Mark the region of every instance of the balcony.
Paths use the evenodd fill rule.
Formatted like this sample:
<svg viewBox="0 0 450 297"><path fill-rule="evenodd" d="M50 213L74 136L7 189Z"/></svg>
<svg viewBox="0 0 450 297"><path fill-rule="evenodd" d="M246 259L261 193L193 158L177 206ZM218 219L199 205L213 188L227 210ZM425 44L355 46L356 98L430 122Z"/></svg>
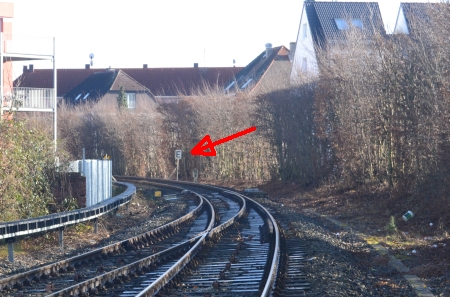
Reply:
<svg viewBox="0 0 450 297"><path fill-rule="evenodd" d="M54 89L42 88L33 88L15 87L4 93L3 106L3 110L20 111L32 111L53 112L55 104L55 94Z"/></svg>
<svg viewBox="0 0 450 297"><path fill-rule="evenodd" d="M50 60L54 57L55 42L53 37L42 37L19 34L9 33L1 33L0 36L1 40L2 54L4 58L4 61L38 60Z"/></svg>

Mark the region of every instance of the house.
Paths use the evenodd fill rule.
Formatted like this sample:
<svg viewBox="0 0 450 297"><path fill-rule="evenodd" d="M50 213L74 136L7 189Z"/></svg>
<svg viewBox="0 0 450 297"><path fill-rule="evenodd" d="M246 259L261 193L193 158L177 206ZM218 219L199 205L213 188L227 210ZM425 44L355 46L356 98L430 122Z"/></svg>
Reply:
<svg viewBox="0 0 450 297"><path fill-rule="evenodd" d="M13 18L14 14L14 3L8 3L0 2L0 57L2 61L0 64L0 84L1 82L0 95L1 100L0 109L0 114L1 118L9 118L13 116L13 111L24 112L30 111L45 112L53 116L54 130L54 142L56 151L57 128L56 130L57 120L56 80L57 82L55 58L55 37L50 37L22 36L24 35L13 34L12 23L5 21L5 18ZM49 70L49 75L54 83L44 86L38 84L30 88L17 87L14 83L12 77L12 63L17 63L17 61L31 61L34 60L41 60L50 62L54 68Z"/></svg>
<svg viewBox="0 0 450 297"><path fill-rule="evenodd" d="M418 22L429 22L429 12L432 12L433 9L438 9L441 4L439 3L400 3L400 5L394 29L394 33L399 33L410 34L414 29L414 25L419 25Z"/></svg>
<svg viewBox="0 0 450 297"><path fill-rule="evenodd" d="M291 74L291 81L295 81L302 73L317 75L319 71L317 60L319 50L328 50L334 46L345 43L348 31L352 29L357 29L365 36L369 37L379 33L384 35L385 31L378 3L374 2L318 2L305 0L302 11L295 48L293 63Z"/></svg>
<svg viewBox="0 0 450 297"><path fill-rule="evenodd" d="M151 107L155 107L155 99L150 90L132 78L122 70L109 69L104 71L93 73L71 90L64 95L64 98L67 103L74 105L89 102L98 102L102 98L101 103L111 106L117 106L117 100L121 87L125 92L128 109L139 109Z"/></svg>
<svg viewBox="0 0 450 297"><path fill-rule="evenodd" d="M222 85L233 78L243 67L200 67L195 62L194 67L178 68L150 68L145 63L142 68L120 68L115 70L120 70L136 82L147 88L158 102L168 101L176 99L181 94L187 96L192 95L196 89L206 86L211 86ZM85 68L75 69L57 69L58 79L58 98L63 98L70 91L90 76L98 72L104 72L106 69L92 68L86 63ZM37 85L52 86L53 82L52 73L50 69L36 69L31 65L24 65L23 72L14 82L14 86L29 87L34 87Z"/></svg>
<svg viewBox="0 0 450 297"><path fill-rule="evenodd" d="M287 86L289 83L289 76L291 69L290 50L283 46L275 47L273 49L272 44L268 43L266 45L266 49L245 67L236 74L234 78L229 81L224 85L224 89L227 94L231 94L236 93L237 90L251 92L255 93L264 92L265 89L270 89L275 83L278 87Z"/></svg>

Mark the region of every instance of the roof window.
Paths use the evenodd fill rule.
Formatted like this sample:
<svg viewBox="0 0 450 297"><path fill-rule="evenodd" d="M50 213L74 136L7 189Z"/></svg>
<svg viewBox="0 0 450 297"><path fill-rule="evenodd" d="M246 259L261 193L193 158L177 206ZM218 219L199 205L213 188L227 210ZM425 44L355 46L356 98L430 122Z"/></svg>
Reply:
<svg viewBox="0 0 450 297"><path fill-rule="evenodd" d="M75 101L79 101L78 100L81 96L83 94L80 93L75 99Z"/></svg>
<svg viewBox="0 0 450 297"><path fill-rule="evenodd" d="M348 24L346 20L342 18L335 18L335 22L336 24L338 29L341 30L348 30L349 28Z"/></svg>
<svg viewBox="0 0 450 297"><path fill-rule="evenodd" d="M363 24L361 19L351 19L335 18L335 22L338 29L339 30L348 30L350 27L351 26L356 28L363 29Z"/></svg>
<svg viewBox="0 0 450 297"><path fill-rule="evenodd" d="M226 87L225 91L228 91L235 83L235 81L234 81L229 85L227 86L229 87Z"/></svg>
<svg viewBox="0 0 450 297"><path fill-rule="evenodd" d="M252 81L251 77L241 88L241 89L245 89L250 82Z"/></svg>
<svg viewBox="0 0 450 297"><path fill-rule="evenodd" d="M361 19L351 19L351 25L354 27L361 29L363 29L363 25Z"/></svg>
<svg viewBox="0 0 450 297"><path fill-rule="evenodd" d="M83 100L86 100L87 98L90 94L91 93L87 93L83 98Z"/></svg>

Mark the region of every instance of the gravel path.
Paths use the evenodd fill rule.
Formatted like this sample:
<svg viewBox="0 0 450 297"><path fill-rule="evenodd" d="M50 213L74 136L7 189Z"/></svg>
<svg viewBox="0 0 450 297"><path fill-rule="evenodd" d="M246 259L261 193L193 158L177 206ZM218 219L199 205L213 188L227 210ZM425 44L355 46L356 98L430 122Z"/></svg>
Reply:
<svg viewBox="0 0 450 297"><path fill-rule="evenodd" d="M344 232L338 227L330 222L312 214L295 212L292 209L264 199L263 203L276 210L275 217L283 216L290 221L290 230L296 232L297 236L304 241L307 253L307 262L304 271L307 275L307 279L311 284L311 289L306 296L418 296L399 272L388 265L388 257L379 255L372 247L352 233Z"/></svg>
<svg viewBox="0 0 450 297"><path fill-rule="evenodd" d="M20 242L20 245L28 247L29 252L15 252L15 263L10 263L6 256L0 259L0 278L19 273L74 256L78 255L109 244L120 241L139 234L144 233L157 227L169 222L187 212L186 203L179 200L173 201L161 201L159 205L155 206L139 194L127 208L123 207L115 214L111 213L99 218L99 230L98 234L93 233L93 223L80 224L66 229L64 237L65 244L63 249L59 248L58 241L57 232L49 232L43 235L26 238ZM33 243L39 248L32 248Z"/></svg>

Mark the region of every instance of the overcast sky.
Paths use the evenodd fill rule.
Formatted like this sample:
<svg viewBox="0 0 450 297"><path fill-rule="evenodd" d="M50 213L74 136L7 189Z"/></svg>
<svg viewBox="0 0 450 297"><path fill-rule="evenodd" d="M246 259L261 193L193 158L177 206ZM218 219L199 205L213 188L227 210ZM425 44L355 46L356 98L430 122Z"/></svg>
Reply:
<svg viewBox="0 0 450 297"><path fill-rule="evenodd" d="M89 54L94 53L94 68L118 67L141 67L144 63L151 67L191 67L195 62L202 66L233 66L233 58L237 66L245 66L260 53L264 50L264 45L269 42L275 46L284 45L288 48L291 41L295 42L303 4L303 0L281 0L275 1L237 0L220 1L216 0L167 0L163 1L149 0L128 0L124 1L84 0L71 1L53 0L2 0L15 3L15 15L13 21L13 32L36 36L56 36L56 59L58 68L81 68L90 61ZM379 0L382 16L388 30L394 26L400 1L394 0ZM51 62L33 62L36 68L52 68ZM21 71L23 63L15 62L15 72ZM406 0L410 2L425 2L423 1Z"/></svg>

